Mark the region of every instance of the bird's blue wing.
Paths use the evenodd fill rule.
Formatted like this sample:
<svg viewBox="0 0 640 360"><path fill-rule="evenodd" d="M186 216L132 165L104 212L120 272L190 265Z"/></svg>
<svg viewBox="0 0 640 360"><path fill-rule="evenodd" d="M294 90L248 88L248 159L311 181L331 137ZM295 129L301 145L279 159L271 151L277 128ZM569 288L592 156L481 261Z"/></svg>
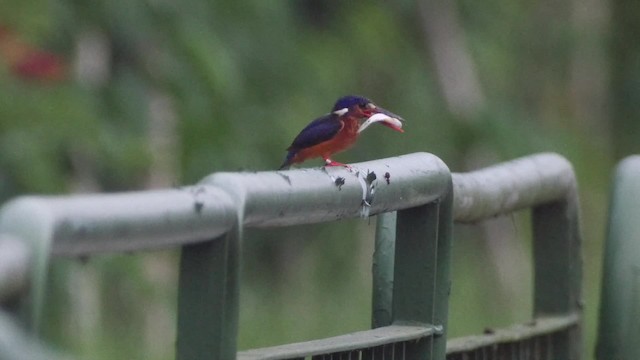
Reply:
<svg viewBox="0 0 640 360"><path fill-rule="evenodd" d="M288 150L298 150L310 147L319 144L332 138L337 134L344 125L335 114L328 114L313 121L302 130L294 140Z"/></svg>

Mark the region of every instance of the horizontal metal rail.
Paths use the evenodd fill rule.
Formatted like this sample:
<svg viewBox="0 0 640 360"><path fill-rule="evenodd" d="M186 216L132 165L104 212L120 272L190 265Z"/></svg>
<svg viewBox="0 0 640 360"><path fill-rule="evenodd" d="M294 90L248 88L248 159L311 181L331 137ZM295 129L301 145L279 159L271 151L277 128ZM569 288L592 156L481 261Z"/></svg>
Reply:
<svg viewBox="0 0 640 360"><path fill-rule="evenodd" d="M449 169L437 156L425 153L417 153L402 156L354 164L348 169L341 167L330 167L271 172L244 173L216 173L204 179L201 184L215 186L228 192L240 206L243 225L251 227L284 226L323 222L345 218L373 215L384 212L406 209L429 203L437 199L449 189Z"/></svg>
<svg viewBox="0 0 640 360"><path fill-rule="evenodd" d="M169 190L92 195L20 197L6 204L0 212L0 232L28 240L47 243L52 255L89 255L102 252L137 251L173 246L210 239L226 232L236 223L237 213L243 214L244 226L280 226L327 221L362 215L363 208L369 215L414 207L433 201L447 187L440 174L449 170L441 160L431 154L418 153L356 164L349 171L339 167L276 172L244 173L218 173L206 178L199 185Z"/></svg>
<svg viewBox="0 0 640 360"><path fill-rule="evenodd" d="M564 157L551 153L533 155L466 173L453 173L454 195L454 218L456 222L465 223L474 222L513 212L522 209L529 208L548 203L565 200L572 203L577 203L577 184L571 164Z"/></svg>
<svg viewBox="0 0 640 360"><path fill-rule="evenodd" d="M538 318L529 323L515 325L501 329L492 330L487 334L462 337L449 340L447 344L447 354L451 355L466 352L470 352L490 346L501 344L517 342L545 335L550 335L557 332L562 331L578 326L580 322L580 318L576 315L571 315L567 316L545 317Z"/></svg>
<svg viewBox="0 0 640 360"><path fill-rule="evenodd" d="M200 185L171 190L63 197L21 197L4 206L0 215L0 230L23 239L41 238L44 244L53 243L51 250L52 255L88 255L101 252L134 251L173 246L215 237L229 230L236 220L236 207L243 198L251 200L244 205L245 226L285 225L291 223L315 222L360 215L362 209L363 179L367 170L376 174L378 187L385 187L385 174L389 172L390 191L379 192L370 215L398 209L433 200L433 184L413 181L434 170L429 169L445 167L434 157L420 157L420 163L414 163L419 157L408 155L402 157L379 160L378 167L371 162L353 165L355 169L362 169L362 175L336 168L324 169L303 169L298 171L254 173L221 173L205 178ZM471 222L562 198L575 197L575 181L571 165L563 158L553 153L527 157L465 174L453 173L454 217L457 222ZM293 189L301 186L307 195L293 201ZM272 207L270 202L261 200L275 193L279 206ZM234 199L214 186L221 183L232 191ZM391 201L383 201L382 196L390 200L396 196L407 201L395 204ZM328 187L333 196L326 196ZM412 176L405 176L407 172L413 172Z"/></svg>
<svg viewBox="0 0 640 360"><path fill-rule="evenodd" d="M443 330L431 326L392 325L371 330L356 332L348 334L324 339L251 350L239 352L237 360L268 360L302 358L322 354L347 352L373 348L390 344L408 341L416 341L437 334Z"/></svg>
<svg viewBox="0 0 640 360"><path fill-rule="evenodd" d="M119 252L154 249L202 241L227 232L236 222L236 207L231 198L223 191L213 187L195 186L178 189L110 194L39 197L31 196L18 198L4 206L0 215L0 230L23 239L46 244L52 255L69 255L73 256L86 255L103 252Z"/></svg>
<svg viewBox="0 0 640 360"><path fill-rule="evenodd" d="M86 255L109 251L130 251L144 249L151 249L203 241L225 233L235 225L237 212L231 198L222 190L203 186L179 189L104 195L96 195L21 197L6 204L0 212L0 233L22 240L29 248L29 261L30 283L29 296L20 307L24 317L30 319L26 322L35 328L39 325L49 257L53 255Z"/></svg>

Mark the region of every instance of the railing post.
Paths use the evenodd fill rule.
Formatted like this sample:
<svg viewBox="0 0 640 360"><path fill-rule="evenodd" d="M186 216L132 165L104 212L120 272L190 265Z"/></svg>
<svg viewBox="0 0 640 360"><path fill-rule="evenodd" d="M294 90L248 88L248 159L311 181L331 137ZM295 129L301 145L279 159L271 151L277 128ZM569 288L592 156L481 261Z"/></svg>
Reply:
<svg viewBox="0 0 640 360"><path fill-rule="evenodd" d="M597 359L604 360L610 359L623 360L640 359L640 346L638 342L640 331L640 221L637 210L640 205L640 156L629 156L618 165L613 183L609 213L607 237L605 241L605 250L602 281L598 336L596 354Z"/></svg>
<svg viewBox="0 0 640 360"><path fill-rule="evenodd" d="M581 240L578 224L578 212L575 201L566 199L536 206L532 211L533 221L534 283L534 316L553 315L581 314L583 307L581 289L582 267ZM564 360L581 359L582 346L581 323L576 327L554 341L553 359ZM575 193L569 196L577 196Z"/></svg>
<svg viewBox="0 0 640 360"><path fill-rule="evenodd" d="M389 212L377 215L377 220L375 242L375 248L373 257L372 272L373 281L372 290L372 328L377 328L391 325L392 321L392 305L394 273L394 262L397 212Z"/></svg>
<svg viewBox="0 0 640 360"><path fill-rule="evenodd" d="M450 289L450 268L452 225L452 194L449 190L441 199L425 205L398 211L397 216L392 309L393 323L398 324L409 322L431 324L441 329L441 333L427 341L409 344L407 348L407 357L411 359L431 359L444 360L446 355L446 331L448 315L448 304Z"/></svg>
<svg viewBox="0 0 640 360"><path fill-rule="evenodd" d="M180 263L176 359L181 360L216 359L235 359L238 328L239 296L239 286L240 230L236 228L228 233L210 241L183 246Z"/></svg>
<svg viewBox="0 0 640 360"><path fill-rule="evenodd" d="M377 219L376 242L373 263L372 327L376 328L394 324L413 323L431 324L438 329L438 334L428 340L407 344L406 357L412 359L446 359L446 333L450 287L450 266L453 220L452 201L453 197L451 178L448 174L448 184L437 200L427 204L394 212L379 214Z"/></svg>

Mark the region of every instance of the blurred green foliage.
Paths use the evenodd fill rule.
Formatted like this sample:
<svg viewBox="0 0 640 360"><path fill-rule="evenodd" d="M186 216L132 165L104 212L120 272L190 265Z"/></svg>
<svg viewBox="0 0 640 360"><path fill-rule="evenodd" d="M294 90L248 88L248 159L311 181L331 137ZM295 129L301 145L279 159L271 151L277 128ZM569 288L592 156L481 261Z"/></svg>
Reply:
<svg viewBox="0 0 640 360"><path fill-rule="evenodd" d="M62 193L87 190L110 191L146 188L158 167L155 158L176 160L167 177L180 184L192 184L213 171L266 170L278 167L292 138L312 119L328 111L338 96L352 93L365 95L407 119L405 134L390 133L380 126L367 132L354 149L338 156L338 161L353 162L425 150L439 155L454 171L462 171L541 151L555 151L567 157L576 167L582 195L583 231L585 235L588 354L592 352L608 177L615 158L638 150L637 139L619 146L615 140L640 123L629 107L640 102L613 102L624 119L610 117L608 95L637 100L639 88L623 79L638 79L640 72L629 59L634 50L607 47L606 2L595 0L585 5L597 15L580 22L581 7L572 2L491 0L482 2L459 0L454 8L468 57L472 59L484 100L473 113L462 116L448 107L418 5L414 1L382 2L320 0L306 1L212 1L4 0L0 5L0 22L29 43L60 55L68 66L67 79L55 82L21 79L0 59L0 196L4 200L22 193ZM244 348L310 339L369 327L372 224L356 220L300 228L248 231L245 243L240 345ZM58 346L95 359L132 358L173 358L176 252L164 252L137 256L104 256L82 263L58 260L53 268L47 336ZM518 269L494 263L492 239L479 239L477 229L458 228L455 247L451 334L462 335L529 317L530 310L530 264ZM154 153L152 104L157 93L169 100L172 140L164 153ZM513 241L500 245L528 257L528 220L519 214L499 225ZM85 37L107 51L96 52L104 66L83 73L81 57ZM609 57L624 64L613 71L617 86L609 89ZM617 11L629 19L629 24L639 23L638 15ZM516 273L515 277L504 283L504 273Z"/></svg>

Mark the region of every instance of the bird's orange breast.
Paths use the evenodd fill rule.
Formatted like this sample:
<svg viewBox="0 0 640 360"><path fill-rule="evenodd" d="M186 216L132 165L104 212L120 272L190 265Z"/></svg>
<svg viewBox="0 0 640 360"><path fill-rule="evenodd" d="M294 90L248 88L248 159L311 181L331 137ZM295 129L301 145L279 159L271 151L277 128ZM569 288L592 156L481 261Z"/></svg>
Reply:
<svg viewBox="0 0 640 360"><path fill-rule="evenodd" d="M359 124L357 119L345 119L343 122L343 126L333 138L308 148L300 150L296 155L293 162L298 163L311 158L321 157L325 159L329 158L333 154L346 150L356 142L358 135L358 130Z"/></svg>

